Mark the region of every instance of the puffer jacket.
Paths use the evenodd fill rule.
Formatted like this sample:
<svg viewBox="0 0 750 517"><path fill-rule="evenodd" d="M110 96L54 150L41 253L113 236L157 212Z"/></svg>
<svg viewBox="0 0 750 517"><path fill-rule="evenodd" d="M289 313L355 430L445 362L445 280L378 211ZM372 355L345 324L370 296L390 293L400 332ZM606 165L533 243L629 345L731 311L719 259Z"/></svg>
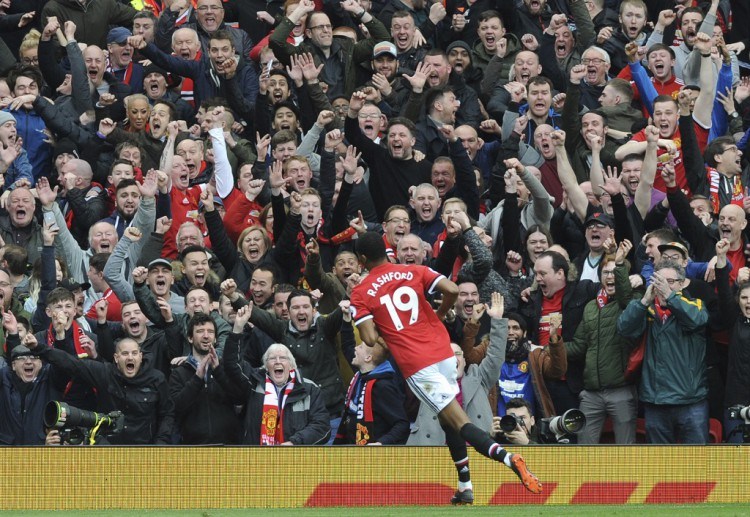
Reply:
<svg viewBox="0 0 750 517"><path fill-rule="evenodd" d="M600 390L620 387L627 384L623 376L628 362L629 353L634 341L619 336L616 332L617 319L632 298L636 297L629 281L626 266L617 266L615 270L615 295L604 307L600 308L596 299L589 302L584 309L583 318L576 331L573 341L565 344L568 357L575 359L585 359L583 375L584 388L588 390Z"/></svg>
<svg viewBox="0 0 750 517"><path fill-rule="evenodd" d="M298 369L294 387L288 396L283 414L283 439L297 445L306 445L325 444L330 434L330 416L325 406L322 392L315 383L302 377ZM260 433L265 395L265 383L266 373L264 369L251 368L247 362L241 360L239 354L239 341L240 335L233 332L228 339L225 353L224 366L228 378L246 398L244 428L241 443L247 445L260 445Z"/></svg>
<svg viewBox="0 0 750 517"><path fill-rule="evenodd" d="M647 403L663 405L678 405L693 404L705 399L708 394L707 383L705 326L708 322L709 315L705 304L699 299L688 299L680 292L674 292L665 302L671 313L665 322L660 321L655 311L653 303L646 307L638 300L632 300L618 319L617 332L627 338L638 339L645 332L649 332L644 355L642 375L640 387L640 400Z"/></svg>

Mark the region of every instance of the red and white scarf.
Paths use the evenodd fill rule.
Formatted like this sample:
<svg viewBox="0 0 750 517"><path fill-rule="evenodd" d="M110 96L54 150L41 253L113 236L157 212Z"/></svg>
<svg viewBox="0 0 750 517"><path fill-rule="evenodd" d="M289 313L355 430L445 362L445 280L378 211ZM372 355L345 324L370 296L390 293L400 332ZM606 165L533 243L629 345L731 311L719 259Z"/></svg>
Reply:
<svg viewBox="0 0 750 517"><path fill-rule="evenodd" d="M77 357L80 359L88 358L89 356L85 349L83 349L80 338L86 334L83 329L74 319L71 326L75 352ZM50 325L47 334L47 344L51 349L54 345L55 339L55 334L52 323ZM73 385L73 380L71 379L67 383L62 396L67 397Z"/></svg>
<svg viewBox="0 0 750 517"><path fill-rule="evenodd" d="M597 304L600 309L607 305L608 301L608 296L604 288L601 288L596 298L597 302Z"/></svg>
<svg viewBox="0 0 750 517"><path fill-rule="evenodd" d="M735 204L741 207L743 206L744 192L741 176L738 175L733 177L725 176L712 167L707 167L707 176L709 184L709 191L711 206L714 213L718 214L722 207L722 194L726 195L726 199L729 204ZM726 183L727 187L722 193L722 183Z"/></svg>
<svg viewBox="0 0 750 517"><path fill-rule="evenodd" d="M280 402L277 392L276 387L268 374L266 375L265 386L265 393L263 405L263 411L261 423L261 430L260 445L265 446L269 446L278 445L284 442L283 425L283 414L285 405L289 394L292 390L295 384L296 374L295 370L290 370L290 378L283 390L283 394Z"/></svg>

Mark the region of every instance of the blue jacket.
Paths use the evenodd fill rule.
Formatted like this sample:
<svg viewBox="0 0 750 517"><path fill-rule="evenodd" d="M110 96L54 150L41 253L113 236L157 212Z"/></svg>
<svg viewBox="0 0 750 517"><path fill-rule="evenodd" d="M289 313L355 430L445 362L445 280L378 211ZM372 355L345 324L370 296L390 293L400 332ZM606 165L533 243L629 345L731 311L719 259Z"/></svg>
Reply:
<svg viewBox="0 0 750 517"><path fill-rule="evenodd" d="M15 117L17 124L17 135L23 139L23 146L28 154L28 159L32 167L33 174L32 185L41 176L49 177L51 170L51 157L52 147L45 141L49 137L43 132L47 127L41 116L34 111L28 111L24 109L9 112ZM8 179L6 176L6 186Z"/></svg>
<svg viewBox="0 0 750 517"><path fill-rule="evenodd" d="M31 164L29 161L28 154L25 149L22 149L20 154L12 163L6 172L5 177L5 188L7 188L20 179L28 179L34 185L34 178Z"/></svg>

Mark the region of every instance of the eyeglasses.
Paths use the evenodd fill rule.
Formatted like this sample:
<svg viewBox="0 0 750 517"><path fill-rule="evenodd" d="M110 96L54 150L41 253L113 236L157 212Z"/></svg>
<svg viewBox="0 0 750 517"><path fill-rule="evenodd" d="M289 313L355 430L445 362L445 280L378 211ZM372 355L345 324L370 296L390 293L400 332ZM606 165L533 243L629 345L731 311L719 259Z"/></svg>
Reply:
<svg viewBox="0 0 750 517"><path fill-rule="evenodd" d="M678 261L683 259L683 256L679 254L662 254L661 257L662 259L674 261Z"/></svg>
<svg viewBox="0 0 750 517"><path fill-rule="evenodd" d="M217 11L221 11L225 9L221 6L201 6L196 9L196 10L202 13L209 12Z"/></svg>
<svg viewBox="0 0 750 517"><path fill-rule="evenodd" d="M606 62L602 59L598 58L586 58L581 60L582 64L587 65L592 64L596 66L598 66Z"/></svg>
<svg viewBox="0 0 750 517"><path fill-rule="evenodd" d="M671 286L677 283L679 284L680 283L684 280L682 279L678 279L664 278L665 281Z"/></svg>
<svg viewBox="0 0 750 517"><path fill-rule="evenodd" d="M38 57L33 57L29 58L22 58L21 62L25 65L38 65L39 61Z"/></svg>
<svg viewBox="0 0 750 517"><path fill-rule="evenodd" d="M405 218L392 218L388 220L385 222L390 223L394 223L399 224L401 223L406 224L410 223L410 220Z"/></svg>
<svg viewBox="0 0 750 517"><path fill-rule="evenodd" d="M358 118L362 120L375 120L379 119L381 115L379 114L370 114L358 113Z"/></svg>
<svg viewBox="0 0 750 517"><path fill-rule="evenodd" d="M723 149L722 154L728 151L736 152L738 151L738 147L736 146L730 146Z"/></svg>
<svg viewBox="0 0 750 517"><path fill-rule="evenodd" d="M330 24L320 24L322 25L312 26L314 27L309 27L309 30L324 30L328 31L332 30L332 25Z"/></svg>
<svg viewBox="0 0 750 517"><path fill-rule="evenodd" d="M40 360L40 357L36 355L24 355L26 356L21 356L14 359L23 362L27 361Z"/></svg>
<svg viewBox="0 0 750 517"><path fill-rule="evenodd" d="M602 270L601 275L603 276L601 277L613 276L615 275L615 271L613 270Z"/></svg>

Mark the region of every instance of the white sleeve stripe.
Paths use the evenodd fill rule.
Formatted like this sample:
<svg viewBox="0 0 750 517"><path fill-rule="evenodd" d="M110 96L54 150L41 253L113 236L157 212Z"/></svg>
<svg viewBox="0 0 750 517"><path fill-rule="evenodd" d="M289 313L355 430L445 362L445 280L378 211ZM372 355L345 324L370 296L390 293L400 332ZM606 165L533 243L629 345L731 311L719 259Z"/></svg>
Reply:
<svg viewBox="0 0 750 517"><path fill-rule="evenodd" d="M443 275L439 275L433 282L430 286L428 290L428 294L433 294L437 285L441 280L447 278Z"/></svg>
<svg viewBox="0 0 750 517"><path fill-rule="evenodd" d="M369 314L368 314L354 321L355 325L359 325L365 321L370 320L368 319L373 319L373 315Z"/></svg>

